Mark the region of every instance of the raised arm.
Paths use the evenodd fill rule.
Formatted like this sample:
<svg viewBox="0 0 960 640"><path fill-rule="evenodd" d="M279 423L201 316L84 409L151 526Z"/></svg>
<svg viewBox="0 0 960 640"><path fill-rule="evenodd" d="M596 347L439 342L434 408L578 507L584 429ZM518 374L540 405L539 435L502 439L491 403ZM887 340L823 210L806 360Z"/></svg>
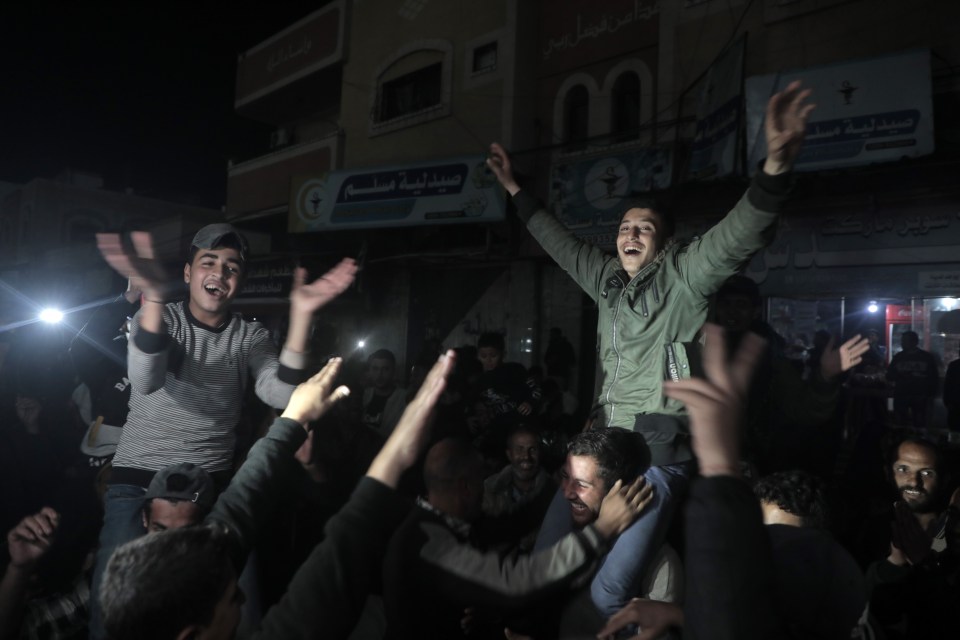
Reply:
<svg viewBox="0 0 960 640"><path fill-rule="evenodd" d="M693 482L685 513L687 554L685 565L687 591L684 609L685 638L777 638L770 541L763 525L759 504L749 487L740 477L739 459L740 425L745 397L752 374L764 348L764 340L753 334L747 334L731 361L727 362L723 332L718 326L707 324L705 328L704 377L664 383L664 394L686 404L690 417L692 447L700 465L701 477Z"/></svg>
<svg viewBox="0 0 960 640"><path fill-rule="evenodd" d="M768 100L764 126L768 155L761 170L755 177L747 192L726 216L681 254L680 268L690 286L704 295L713 294L728 277L740 271L754 255L772 240L780 210L790 194L793 184L791 172L803 142L807 120L815 105L808 102L812 91L802 88L800 81L795 81Z"/></svg>
<svg viewBox="0 0 960 640"><path fill-rule="evenodd" d="M394 491L400 477L416 460L428 438L433 412L455 362L454 351L447 351L436 363L348 502L326 525L324 541L318 545L293 578L284 597L264 618L259 638L316 638L319 630L324 638L346 638L351 631L370 591L379 580L383 556L391 535L409 511L409 503Z"/></svg>
<svg viewBox="0 0 960 640"><path fill-rule="evenodd" d="M27 592L37 563L46 554L54 540L59 523L59 515L49 507L44 507L39 513L25 517L7 536L7 547L11 559L0 582L0 639L20 638L19 629Z"/></svg>
<svg viewBox="0 0 960 640"><path fill-rule="evenodd" d="M283 414L272 425L265 436L252 447L246 459L224 492L218 499L205 521L221 523L230 531L236 544L235 560L240 560L252 545L259 531L271 521L269 514L280 495L296 485L300 477L300 463L293 457L306 438L309 424L328 411L335 403L349 394L347 387L332 388L342 361L335 357L320 372L296 388Z"/></svg>
<svg viewBox="0 0 960 640"><path fill-rule="evenodd" d="M352 284L357 272L357 264L352 258L346 258L326 273L309 284L306 280L307 270L303 267L295 269L290 298L290 320L287 338L280 356L280 364L293 369L303 369L305 365L304 361L313 314L346 290Z"/></svg>
<svg viewBox="0 0 960 640"><path fill-rule="evenodd" d="M499 143L491 143L487 164L505 190L512 198L518 214L539 244L581 287L584 291L596 300L602 287L602 276L605 266L615 258L604 251L578 238L544 208L540 202L530 193L521 189L515 178L509 154Z"/></svg>
<svg viewBox="0 0 960 640"><path fill-rule="evenodd" d="M173 288L165 273L160 261L156 259L151 235L146 232L132 232L131 237L133 252L126 251L119 234L97 234L98 249L110 266L143 292L143 305L131 322L131 338L128 348L128 373L132 386L147 395L162 387L165 381L167 362L167 352L170 341L164 319L165 302Z"/></svg>

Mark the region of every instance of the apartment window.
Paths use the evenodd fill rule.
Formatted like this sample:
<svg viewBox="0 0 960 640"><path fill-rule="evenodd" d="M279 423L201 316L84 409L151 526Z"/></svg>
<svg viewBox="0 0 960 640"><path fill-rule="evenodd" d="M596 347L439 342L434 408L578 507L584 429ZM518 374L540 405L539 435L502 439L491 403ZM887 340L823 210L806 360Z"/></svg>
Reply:
<svg viewBox="0 0 960 640"><path fill-rule="evenodd" d="M628 71L620 75L614 83L612 90L611 132L618 141L637 137L639 133L640 121L640 93L641 89L639 77L636 73Z"/></svg>
<svg viewBox="0 0 960 640"><path fill-rule="evenodd" d="M476 47L473 51L473 62L472 69L473 73L481 73L495 70L497 66L498 50L497 42L495 41L484 45Z"/></svg>
<svg viewBox="0 0 960 640"><path fill-rule="evenodd" d="M438 62L382 83L380 90L379 116L377 120L381 122L417 113L433 106L441 104L442 88L442 63Z"/></svg>
<svg viewBox="0 0 960 640"><path fill-rule="evenodd" d="M589 93L585 87L580 84L571 88L567 93L564 100L564 142L571 143L582 143L587 139L589 127Z"/></svg>

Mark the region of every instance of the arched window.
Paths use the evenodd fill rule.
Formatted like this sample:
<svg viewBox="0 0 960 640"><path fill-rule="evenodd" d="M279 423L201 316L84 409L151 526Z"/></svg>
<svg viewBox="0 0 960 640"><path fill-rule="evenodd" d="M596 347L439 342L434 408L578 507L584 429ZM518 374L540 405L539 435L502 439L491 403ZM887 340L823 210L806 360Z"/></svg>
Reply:
<svg viewBox="0 0 960 640"><path fill-rule="evenodd" d="M641 88L639 76L634 71L627 71L618 76L612 88L611 96L612 100L611 131L614 141L621 141L635 138L639 136Z"/></svg>
<svg viewBox="0 0 960 640"><path fill-rule="evenodd" d="M583 85L576 85L569 90L564 99L564 142L569 144L582 146L588 136L589 120L589 92Z"/></svg>

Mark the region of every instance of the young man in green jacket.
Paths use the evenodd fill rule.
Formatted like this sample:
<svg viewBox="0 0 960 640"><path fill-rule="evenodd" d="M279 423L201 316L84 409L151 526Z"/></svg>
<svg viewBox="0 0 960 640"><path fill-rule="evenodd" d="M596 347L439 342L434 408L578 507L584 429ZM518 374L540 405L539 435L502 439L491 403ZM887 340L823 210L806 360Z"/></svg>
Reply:
<svg viewBox="0 0 960 640"><path fill-rule="evenodd" d="M803 141L807 118L815 106L807 102L811 92L796 81L768 101L764 131L769 154L748 190L725 218L701 237L683 243L673 238L671 220L650 200L625 201L614 256L577 238L538 203L533 195L521 189L514 178L509 155L499 144L492 144L487 163L512 198L518 213L542 248L597 302L601 391L597 400L603 425L630 429L642 434L649 448L651 466L645 475L655 488L654 502L645 514L620 539L591 585L594 603L603 615L610 616L624 606L637 591L647 566L663 541L674 509L693 471L687 416L683 404L663 394L663 381L689 378L696 359L690 351L707 316L709 297L771 240L782 204L787 200L793 180L790 173ZM570 513L559 493L546 516L536 549L551 545L570 528Z"/></svg>

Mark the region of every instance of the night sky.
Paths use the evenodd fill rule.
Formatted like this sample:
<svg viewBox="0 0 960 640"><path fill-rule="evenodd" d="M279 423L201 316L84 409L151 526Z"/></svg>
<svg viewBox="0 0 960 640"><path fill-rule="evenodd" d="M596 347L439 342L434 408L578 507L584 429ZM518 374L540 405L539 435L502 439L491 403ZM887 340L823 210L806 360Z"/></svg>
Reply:
<svg viewBox="0 0 960 640"><path fill-rule="evenodd" d="M231 158L243 160L265 152L269 128L233 114L236 56L324 4L320 2L262 2L243 0L229 3L89 3L4 2L0 8L0 79L0 181L23 183L37 177L52 178L68 167L101 175L107 188L122 190L129 187L141 195L219 208L225 201L226 162Z"/></svg>

